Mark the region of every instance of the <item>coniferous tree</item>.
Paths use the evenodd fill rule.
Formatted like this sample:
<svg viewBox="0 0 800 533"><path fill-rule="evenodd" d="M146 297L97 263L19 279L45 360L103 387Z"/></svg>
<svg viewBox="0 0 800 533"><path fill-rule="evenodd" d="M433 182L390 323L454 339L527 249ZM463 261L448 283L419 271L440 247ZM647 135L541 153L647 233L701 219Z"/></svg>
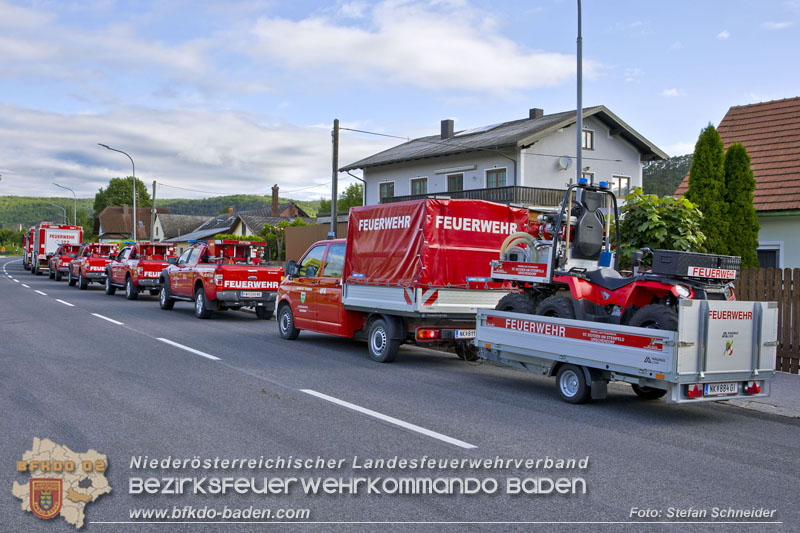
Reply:
<svg viewBox="0 0 800 533"><path fill-rule="evenodd" d="M723 254L727 253L728 210L725 199L724 146L718 133L710 123L701 133L695 147L691 165L686 198L696 205L703 214L703 220L701 224L702 233L706 236L705 246L708 253Z"/></svg>
<svg viewBox="0 0 800 533"><path fill-rule="evenodd" d="M724 168L725 182L725 198L728 205L728 217L729 228L726 236L728 254L742 257L742 267L758 267L758 260L756 250L758 246L758 234L760 227L753 202L753 194L756 183L750 164L750 158L744 146L740 142L730 145L725 156Z"/></svg>

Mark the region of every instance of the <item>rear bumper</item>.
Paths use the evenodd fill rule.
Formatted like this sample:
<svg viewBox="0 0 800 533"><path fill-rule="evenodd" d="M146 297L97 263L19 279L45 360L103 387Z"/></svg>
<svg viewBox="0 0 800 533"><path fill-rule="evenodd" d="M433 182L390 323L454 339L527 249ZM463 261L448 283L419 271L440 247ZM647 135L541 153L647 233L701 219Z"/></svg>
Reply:
<svg viewBox="0 0 800 533"><path fill-rule="evenodd" d="M159 288L159 280L155 278L144 278L138 280L138 286L141 288Z"/></svg>
<svg viewBox="0 0 800 533"><path fill-rule="evenodd" d="M85 278L95 281L105 281L106 277L106 276L105 272L89 272L85 273Z"/></svg>
<svg viewBox="0 0 800 533"><path fill-rule="evenodd" d="M226 290L226 291L217 291L217 300L226 304L232 305L253 306L273 306L276 300L277 292L275 291L240 291ZM248 292L262 292L262 297L246 297L241 295Z"/></svg>

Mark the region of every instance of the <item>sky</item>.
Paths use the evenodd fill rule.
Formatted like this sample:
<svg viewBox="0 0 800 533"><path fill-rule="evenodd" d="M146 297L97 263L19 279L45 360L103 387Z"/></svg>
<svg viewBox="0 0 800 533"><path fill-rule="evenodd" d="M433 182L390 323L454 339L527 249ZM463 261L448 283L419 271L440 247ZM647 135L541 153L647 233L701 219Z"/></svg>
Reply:
<svg viewBox="0 0 800 533"><path fill-rule="evenodd" d="M91 197L113 177L131 175L129 159L98 146L99 142L129 153L136 165L136 175L148 185L157 180L159 198L199 198L222 194L268 194L275 183L284 197L312 200L330 196L332 122L339 118L343 127L407 138L438 134L441 119L454 119L456 131L527 117L530 107L544 108L545 114L576 109L576 2L567 0L517 1L466 0L214 1L0 0L0 195L66 196L53 182L72 188L79 197ZM719 123L730 106L800 96L800 0L651 2L583 0L584 106L604 105L671 156L690 153L702 127ZM345 165L404 141L343 130L340 140L339 165ZM355 180L342 174L340 190Z"/></svg>

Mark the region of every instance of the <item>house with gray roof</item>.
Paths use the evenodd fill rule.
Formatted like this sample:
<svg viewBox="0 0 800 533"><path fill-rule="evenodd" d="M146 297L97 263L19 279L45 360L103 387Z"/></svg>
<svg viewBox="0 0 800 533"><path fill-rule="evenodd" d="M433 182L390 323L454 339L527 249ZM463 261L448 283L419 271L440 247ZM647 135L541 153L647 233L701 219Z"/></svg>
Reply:
<svg viewBox="0 0 800 533"><path fill-rule="evenodd" d="M359 169L363 171L367 205L435 196L483 199L505 203L520 203L533 206L554 206L561 201L565 187L575 179L576 111L570 111L546 115L541 108L530 109L528 118L457 131L452 120L442 120L440 134L414 139L340 168L341 172ZM665 153L603 105L583 109L583 128L582 175L594 182L608 181L622 199L634 186L642 186L642 162L668 158Z"/></svg>
<svg viewBox="0 0 800 533"><path fill-rule="evenodd" d="M212 217L208 216L196 215L162 214L157 214L156 217L154 231L154 241L160 241L170 239L191 233L197 228L209 221Z"/></svg>

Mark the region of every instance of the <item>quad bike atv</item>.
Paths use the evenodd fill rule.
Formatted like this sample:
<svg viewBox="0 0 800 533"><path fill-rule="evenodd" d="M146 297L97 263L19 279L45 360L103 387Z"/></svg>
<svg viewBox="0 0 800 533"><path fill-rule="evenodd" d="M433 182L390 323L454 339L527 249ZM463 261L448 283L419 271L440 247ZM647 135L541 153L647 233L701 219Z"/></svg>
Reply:
<svg viewBox="0 0 800 533"><path fill-rule="evenodd" d="M492 262L492 278L510 280L515 290L500 300L497 310L669 330L677 330L680 299L734 300L733 282L740 266L740 257L660 250L641 249L633 254L633 273L624 276L618 271L616 254L611 250L611 221L607 214L613 212L615 223L619 219L616 197L605 182L594 185L581 178L577 185L569 185L559 210L541 215L531 227L531 233L520 232L510 235L503 244L500 259ZM652 270L642 271L643 259L652 256ZM615 224L616 242L620 242L619 227Z"/></svg>

